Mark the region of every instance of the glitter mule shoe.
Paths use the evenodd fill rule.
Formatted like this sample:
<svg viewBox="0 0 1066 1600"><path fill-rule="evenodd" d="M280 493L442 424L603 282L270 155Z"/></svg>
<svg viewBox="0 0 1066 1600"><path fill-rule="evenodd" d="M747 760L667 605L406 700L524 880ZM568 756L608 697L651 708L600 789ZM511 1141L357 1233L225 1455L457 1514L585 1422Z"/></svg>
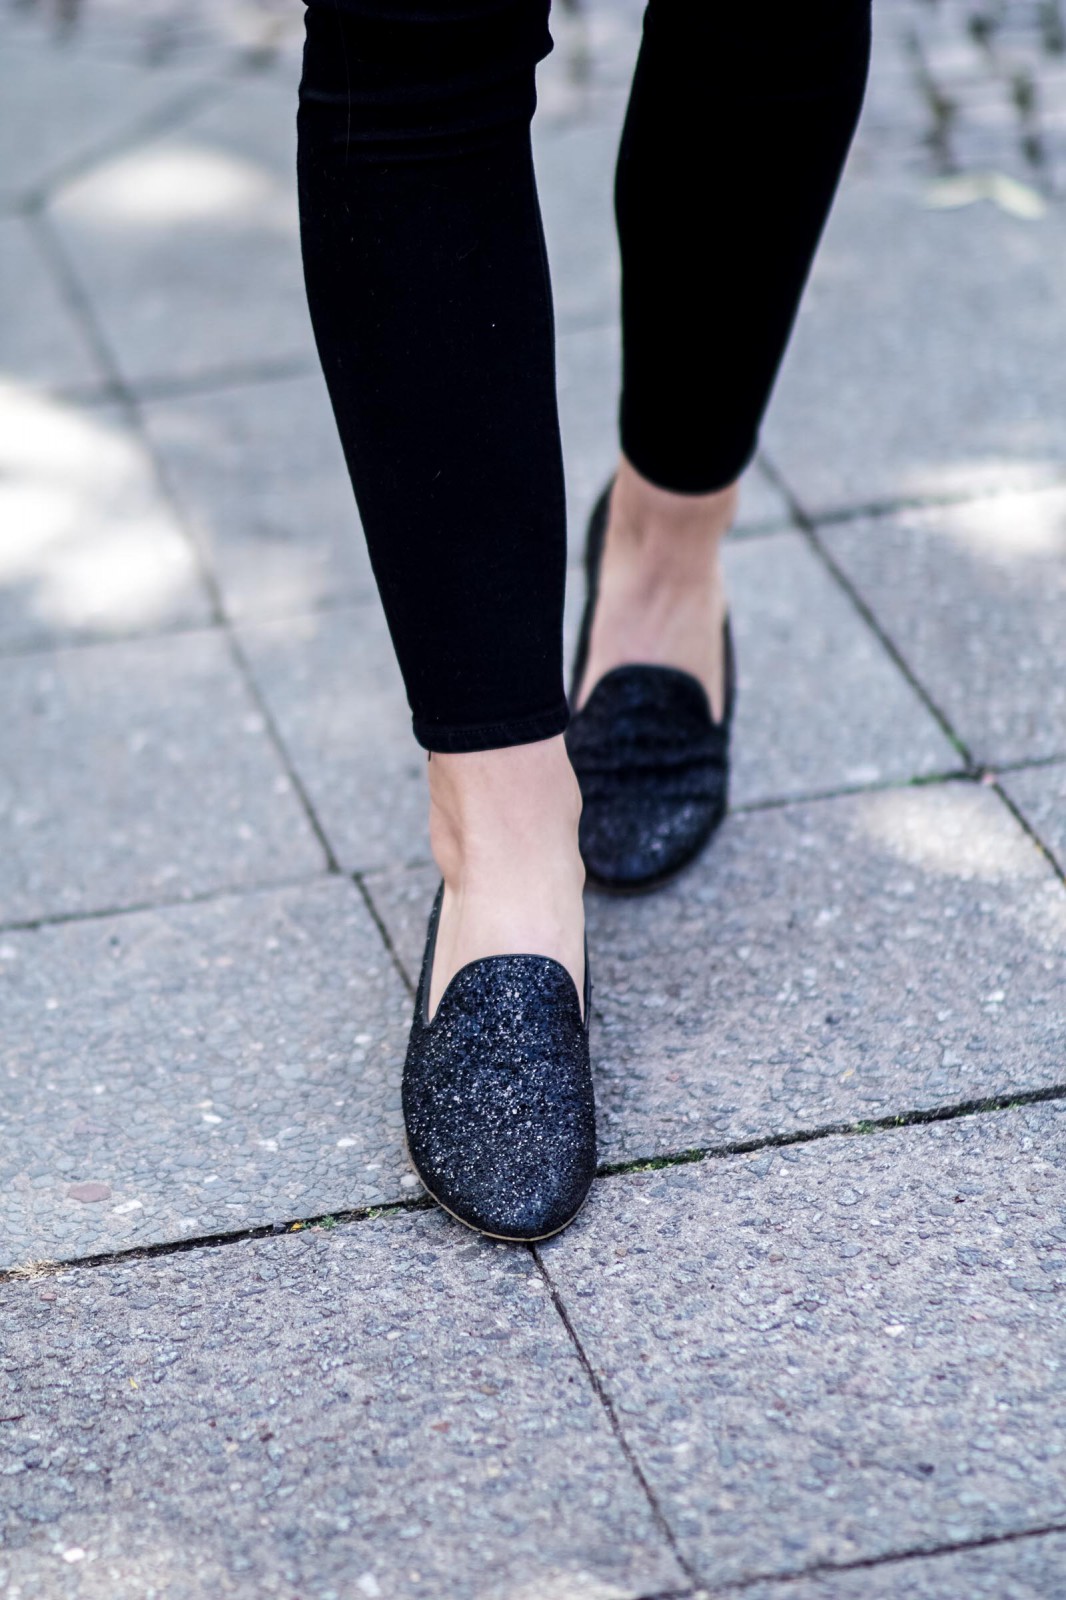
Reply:
<svg viewBox="0 0 1066 1600"><path fill-rule="evenodd" d="M491 1238L528 1243L557 1233L573 1219L586 1197L596 1170L595 1112L589 1059L588 1024L591 989L586 948L583 1018L574 980L562 964L549 957L521 954L492 956L467 963L450 980L431 1020L428 1016L430 983L444 886L440 886L432 911L403 1075L402 1098L408 1153L414 1169L432 1198L459 1221Z"/></svg>
<svg viewBox="0 0 1066 1600"><path fill-rule="evenodd" d="M660 886L692 861L708 842L727 809L730 731L735 699L735 660L728 616L724 624L725 708L721 722L714 721L706 691L695 675L669 666L635 663L613 668L597 682L584 706L572 716L565 740L584 800L578 840L590 884L619 892L641 892ZM572 676L571 699L575 701L586 665L613 483L607 484L590 516L586 548L587 596Z"/></svg>

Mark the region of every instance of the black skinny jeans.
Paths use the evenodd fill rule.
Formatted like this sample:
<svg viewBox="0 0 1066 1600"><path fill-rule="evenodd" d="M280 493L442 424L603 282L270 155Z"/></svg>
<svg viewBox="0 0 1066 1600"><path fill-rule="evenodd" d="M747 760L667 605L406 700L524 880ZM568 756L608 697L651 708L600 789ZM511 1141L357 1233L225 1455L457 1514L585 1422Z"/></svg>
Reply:
<svg viewBox="0 0 1066 1600"><path fill-rule="evenodd" d="M551 51L547 0L309 0L298 118L298 178L304 270L313 328L419 743L442 753L508 746L560 734L568 723L561 648L566 539L563 474L556 403L552 299L530 145L536 63ZM622 266L623 381L619 415L621 450L653 484L688 494L727 486L747 466L862 105L869 57L870 0L650 0L619 153L614 197Z"/></svg>

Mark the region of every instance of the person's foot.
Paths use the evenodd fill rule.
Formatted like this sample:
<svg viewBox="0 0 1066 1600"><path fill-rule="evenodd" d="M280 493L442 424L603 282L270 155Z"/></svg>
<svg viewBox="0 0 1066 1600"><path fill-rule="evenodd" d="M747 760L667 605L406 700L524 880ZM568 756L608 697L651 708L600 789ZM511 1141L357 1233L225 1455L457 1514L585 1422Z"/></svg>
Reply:
<svg viewBox="0 0 1066 1600"><path fill-rule="evenodd" d="M580 709L601 677L615 667L636 662L675 667L693 674L706 689L714 718L720 721L724 708L723 622L727 611L720 557L721 541L733 521L739 497L738 484L706 495L682 495L658 488L640 475L623 455L614 480L587 661L575 703Z"/></svg>
<svg viewBox="0 0 1066 1600"><path fill-rule="evenodd" d="M433 754L429 762L431 845L445 884L429 998L430 1018L453 975L467 963L487 956L519 953L549 956L560 962L571 975L583 1004L584 970L583 866L577 845L581 795L561 736L510 748L462 754Z"/></svg>

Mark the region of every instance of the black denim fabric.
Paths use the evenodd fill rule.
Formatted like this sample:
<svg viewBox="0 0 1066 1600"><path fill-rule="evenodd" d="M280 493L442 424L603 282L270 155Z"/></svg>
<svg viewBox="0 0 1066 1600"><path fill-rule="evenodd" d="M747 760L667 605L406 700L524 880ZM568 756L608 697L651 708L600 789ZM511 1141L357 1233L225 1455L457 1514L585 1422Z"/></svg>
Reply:
<svg viewBox="0 0 1066 1600"><path fill-rule="evenodd" d="M549 0L310 0L298 114L298 179L305 280L315 336L419 743L434 751L465 751L517 744L561 733L569 722L561 659L566 537L563 471L556 403L552 298L530 144L537 64L550 52ZM619 415L621 448L639 470L659 485L689 494L724 487L748 464L859 114L868 70L871 0L650 0L616 168L615 201L622 267L623 381Z"/></svg>

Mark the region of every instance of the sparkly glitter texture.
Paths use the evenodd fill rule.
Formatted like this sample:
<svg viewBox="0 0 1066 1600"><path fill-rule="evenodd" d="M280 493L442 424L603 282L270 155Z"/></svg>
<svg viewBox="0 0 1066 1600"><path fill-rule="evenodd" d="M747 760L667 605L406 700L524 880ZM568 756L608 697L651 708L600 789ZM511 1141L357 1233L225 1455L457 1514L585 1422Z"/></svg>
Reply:
<svg viewBox="0 0 1066 1600"><path fill-rule="evenodd" d="M572 978L561 964L543 955L497 955L467 964L450 981L430 1023L424 1019L442 892L438 891L431 919L403 1077L403 1108L410 1158L433 1197L465 1223L482 1232L517 1241L543 1237L567 1225L584 1201L596 1168L595 1118L587 1029ZM590 988L586 976L586 1020Z"/></svg>
<svg viewBox="0 0 1066 1600"><path fill-rule="evenodd" d="M603 887L630 891L653 888L692 861L719 824L727 808L730 730L735 700L735 668L731 630L727 619L724 632L726 694L723 720L714 722L705 689L693 675L667 666L636 664L617 667L599 679L583 708L573 716L565 739L584 799L579 841L589 879ZM610 483L601 495L590 518L586 552L588 590L572 681L574 696L585 668L609 506Z"/></svg>

